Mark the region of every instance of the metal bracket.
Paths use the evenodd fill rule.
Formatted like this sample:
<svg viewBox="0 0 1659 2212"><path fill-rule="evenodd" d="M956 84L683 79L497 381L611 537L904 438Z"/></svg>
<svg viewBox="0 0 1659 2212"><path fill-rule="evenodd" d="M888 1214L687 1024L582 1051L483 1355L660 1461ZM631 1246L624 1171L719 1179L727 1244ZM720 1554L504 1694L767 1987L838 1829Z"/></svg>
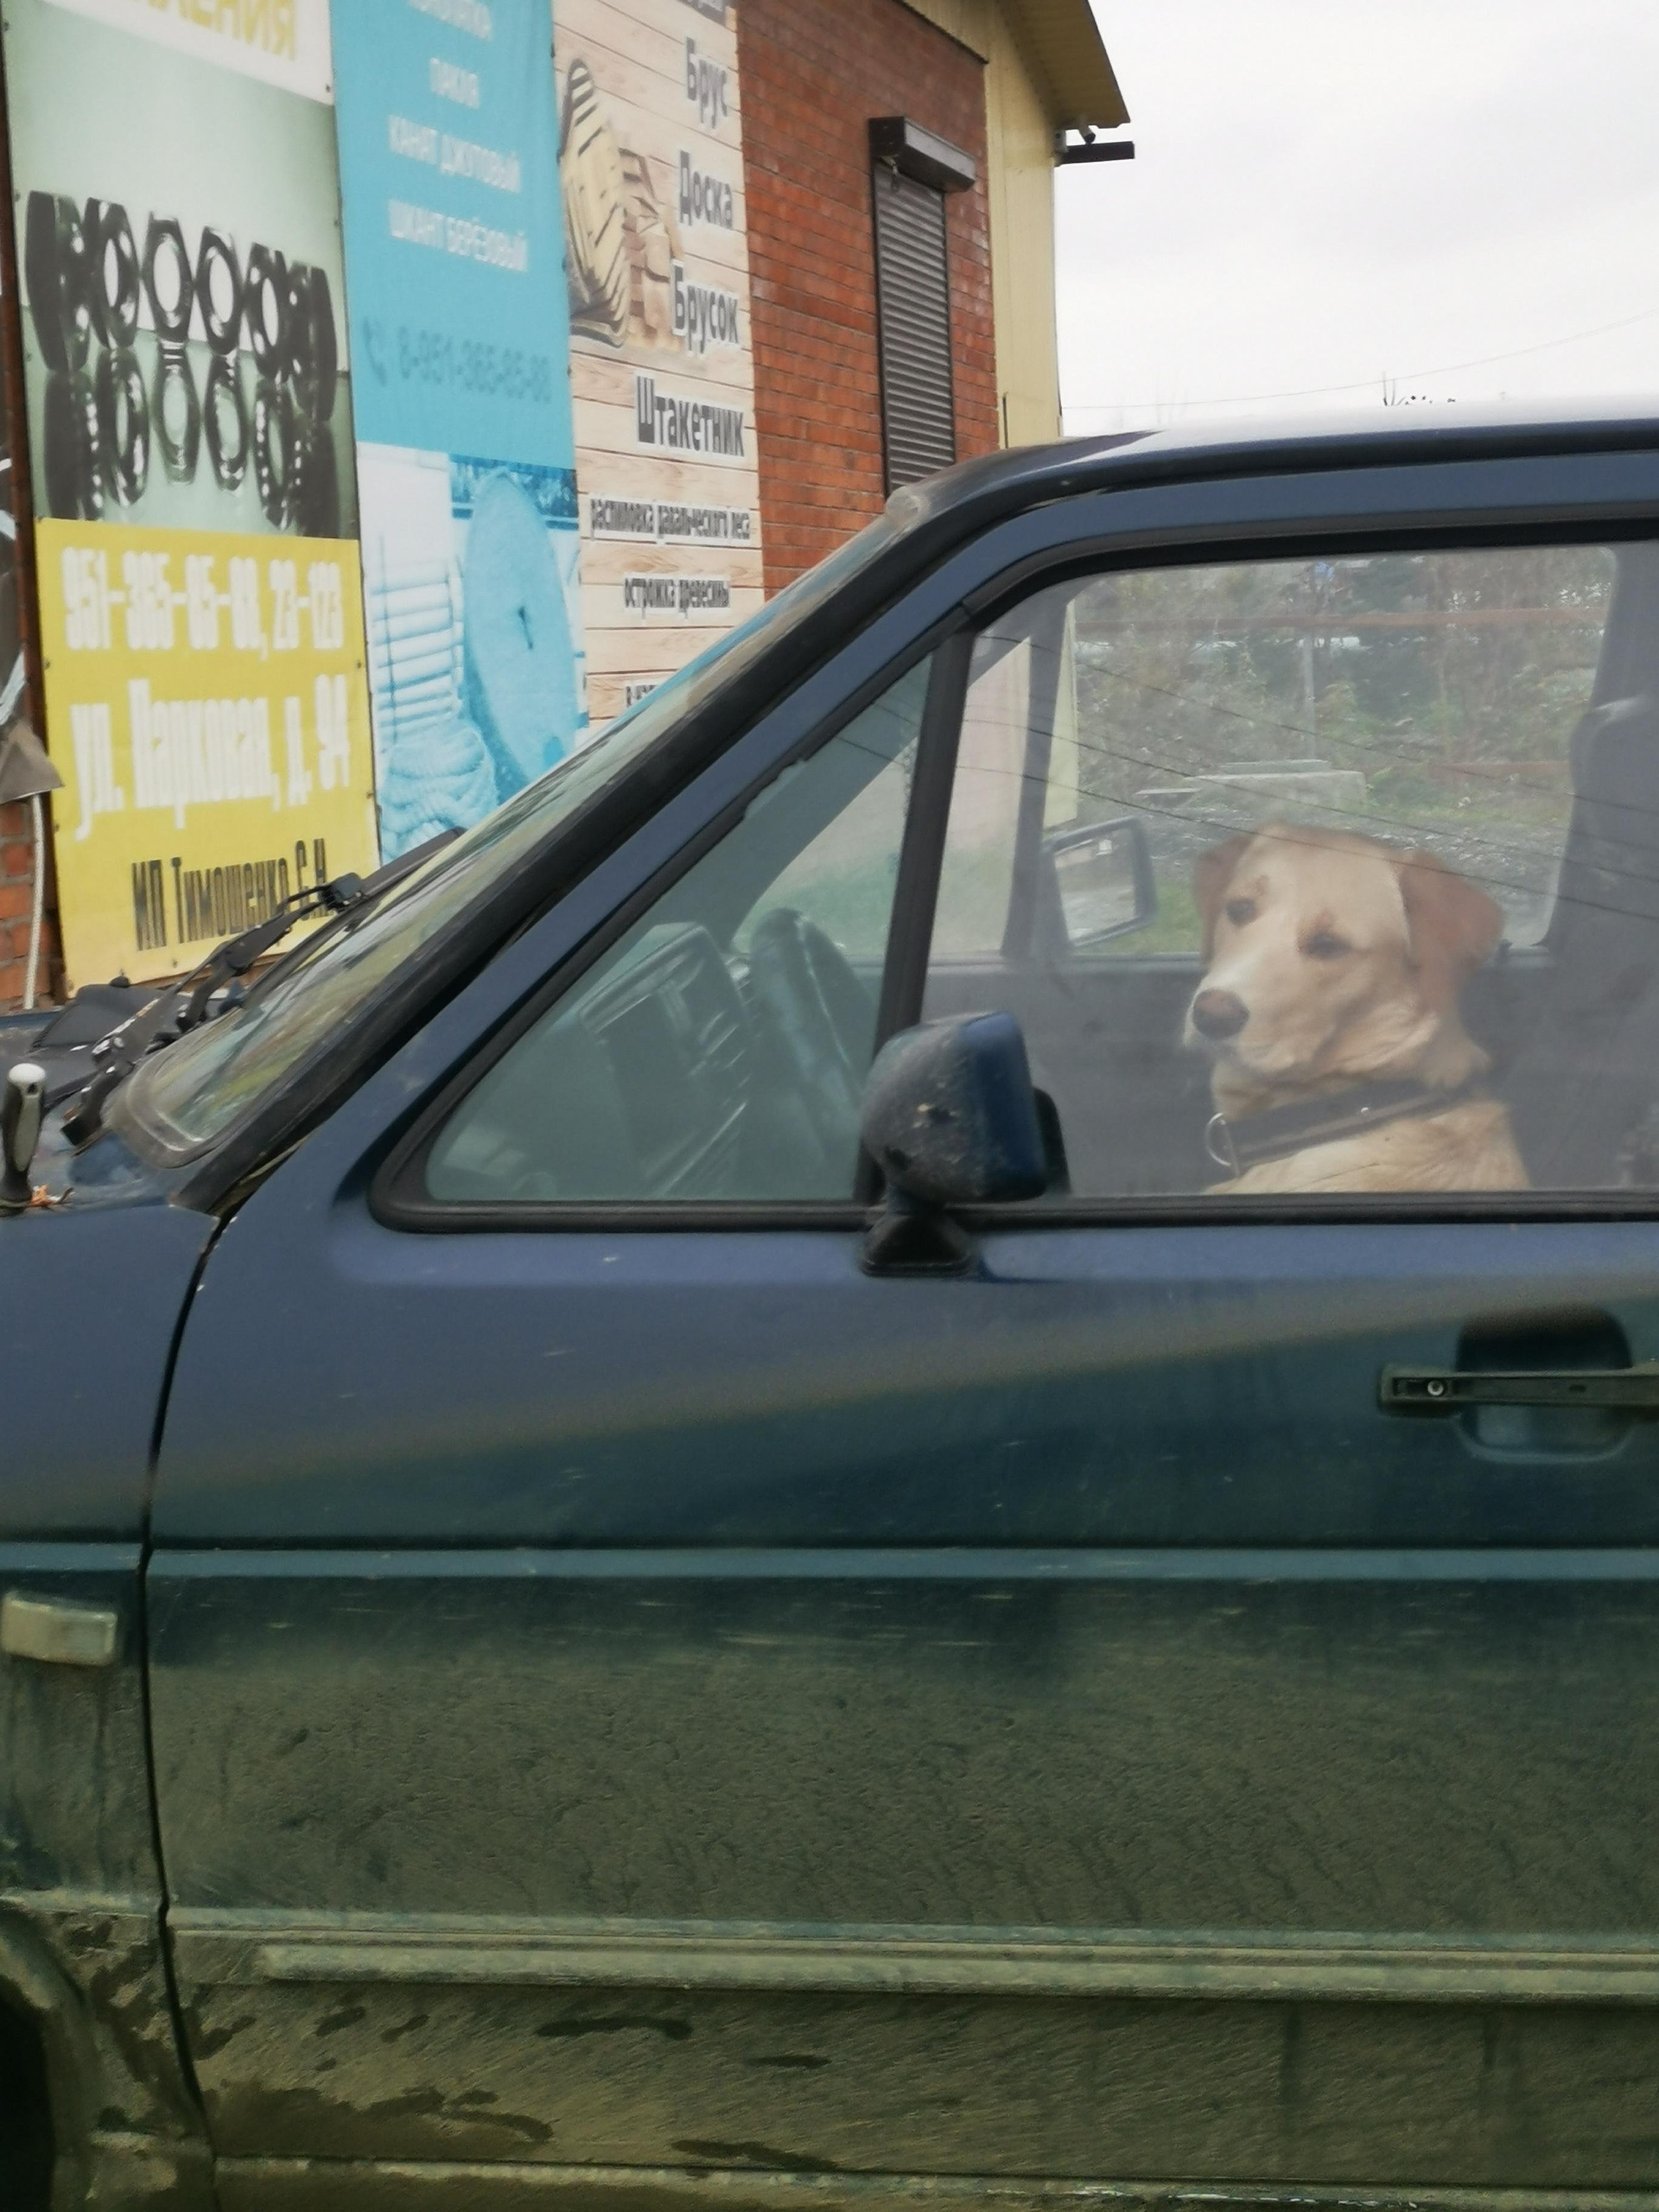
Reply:
<svg viewBox="0 0 1659 2212"><path fill-rule="evenodd" d="M29 1594L14 1589L0 1601L0 1653L46 1663L98 1668L111 1665L116 1658L119 1623L114 1609Z"/></svg>

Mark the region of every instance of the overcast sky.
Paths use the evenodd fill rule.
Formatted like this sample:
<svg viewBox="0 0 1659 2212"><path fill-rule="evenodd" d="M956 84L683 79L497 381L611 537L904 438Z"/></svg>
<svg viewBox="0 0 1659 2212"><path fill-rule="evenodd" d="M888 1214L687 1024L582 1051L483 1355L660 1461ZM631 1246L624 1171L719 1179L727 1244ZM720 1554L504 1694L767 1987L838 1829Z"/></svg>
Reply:
<svg viewBox="0 0 1659 2212"><path fill-rule="evenodd" d="M1659 391L1659 0L1092 0L1130 111L1135 161L1058 172L1060 353L1066 429L1077 433L1226 414L1380 406L1386 376L1399 396L1441 402Z"/></svg>

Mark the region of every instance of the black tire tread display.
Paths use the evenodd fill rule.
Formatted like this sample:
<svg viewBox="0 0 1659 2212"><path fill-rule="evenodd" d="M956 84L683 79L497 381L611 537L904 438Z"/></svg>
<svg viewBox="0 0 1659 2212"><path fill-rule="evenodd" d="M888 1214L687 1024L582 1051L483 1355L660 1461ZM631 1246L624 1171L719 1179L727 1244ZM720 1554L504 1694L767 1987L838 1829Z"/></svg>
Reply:
<svg viewBox="0 0 1659 2212"><path fill-rule="evenodd" d="M170 486L194 482L204 441L218 487L238 494L252 470L264 519L275 531L332 537L340 530L341 479L330 432L340 372L333 293L326 270L257 242L242 257L230 232L204 225L193 260L180 218L149 213L140 252L132 218L122 203L32 191L26 204L24 263L30 321L47 374L43 399L42 511L64 518L92 519L141 502L150 482L150 440L159 448L160 474ZM139 354L145 309L156 358ZM208 354L205 383L199 383L201 351Z"/></svg>

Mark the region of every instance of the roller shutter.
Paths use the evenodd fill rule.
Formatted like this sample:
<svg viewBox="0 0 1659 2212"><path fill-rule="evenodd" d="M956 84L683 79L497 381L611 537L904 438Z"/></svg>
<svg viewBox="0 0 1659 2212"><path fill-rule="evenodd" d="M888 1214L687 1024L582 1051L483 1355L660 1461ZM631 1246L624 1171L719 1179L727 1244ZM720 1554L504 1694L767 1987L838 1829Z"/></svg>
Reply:
<svg viewBox="0 0 1659 2212"><path fill-rule="evenodd" d="M930 475L956 459L945 207L943 193L884 163L873 169L879 340L887 489Z"/></svg>

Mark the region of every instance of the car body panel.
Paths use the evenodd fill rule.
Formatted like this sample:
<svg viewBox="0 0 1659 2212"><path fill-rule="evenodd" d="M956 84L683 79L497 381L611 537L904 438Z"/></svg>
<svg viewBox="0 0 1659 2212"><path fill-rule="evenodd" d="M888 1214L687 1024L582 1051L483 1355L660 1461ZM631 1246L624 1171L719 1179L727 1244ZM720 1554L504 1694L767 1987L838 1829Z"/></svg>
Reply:
<svg viewBox="0 0 1659 2212"><path fill-rule="evenodd" d="M43 1210L0 1224L0 1303L8 1331L6 1450L0 1484L0 1592L114 1617L114 1653L108 1666L64 1665L0 1649L0 1979L41 2022L65 2175L110 2201L207 2203L207 2147L176 2041L161 1938L162 1894L149 1786L140 1568L151 1451L177 1328L215 1224L151 1200Z"/></svg>
<svg viewBox="0 0 1659 2212"><path fill-rule="evenodd" d="M7 1366L4 1471L0 1477L0 1541L136 1541L143 1530L151 1446L161 1414L172 1349L196 1270L216 1228L213 1219L158 1203L79 1208L73 1202L0 1222L0 1310L5 1316Z"/></svg>
<svg viewBox="0 0 1659 2212"><path fill-rule="evenodd" d="M1611 1549L1546 1545L1560 1499L1501 1484L1523 1550L1459 1549L1495 1479L1443 1427L1391 1426L1375 1409L1376 1368L1389 1357L1449 1359L1456 1320L1491 1289L1465 1231L1433 1231L1446 1273L1430 1282L1409 1230L1084 1231L993 1242L977 1283L871 1283L847 1233L414 1239L358 1221L340 1245L373 1243L336 1304L316 1277L305 1351L339 1441L296 1411L284 1464L238 1501L270 1548L168 1548L152 1570L157 1768L181 1984L199 2030L197 2065L227 2152L652 2162L723 2137L823 2166L1223 2177L1268 2155L1238 2128L1240 2079L1272 2075L1288 2048L1325 2084L1311 2105L1260 2121L1278 2148L1252 2173L1456 2181L1642 2179L1647 2152L1623 2145L1648 2018L1630 1999L1659 1992L1651 1828L1659 1770L1642 1749L1659 1615L1650 1447L1597 1478ZM1644 1346L1654 1327L1651 1236L1616 1226L1476 1231L1525 1307L1592 1287ZM1375 1434L1418 1503L1395 1548L1337 1549L1324 1491L1350 1484ZM1539 2067L1586 2069L1569 2099L1471 2096L1477 2048L1530 2082ZM1235 1524L1192 1518L1219 1436L1248 1435ZM1548 2004L1618 2008L1592 2061ZM951 1951L952 1986L906 1990L905 1948ZM1275 1460L1281 1549L1230 1548L1262 1525ZM453 1317L495 1287L490 1326L457 1344ZM773 2048L823 2065L809 2085L774 2079ZM292 1530L330 1521L338 1549L293 1549ZM1174 2106L1146 2104L1170 2059L1186 2088ZM326 1353L355 1310L352 1373ZM1048 1955L1093 1954L1080 1973L1091 2003ZM1014 1284L1032 1309L1009 1322L997 1303ZM1583 1850L1588 1803L1604 1809L1592 1856ZM499 2106L458 2103L486 2078Z"/></svg>

